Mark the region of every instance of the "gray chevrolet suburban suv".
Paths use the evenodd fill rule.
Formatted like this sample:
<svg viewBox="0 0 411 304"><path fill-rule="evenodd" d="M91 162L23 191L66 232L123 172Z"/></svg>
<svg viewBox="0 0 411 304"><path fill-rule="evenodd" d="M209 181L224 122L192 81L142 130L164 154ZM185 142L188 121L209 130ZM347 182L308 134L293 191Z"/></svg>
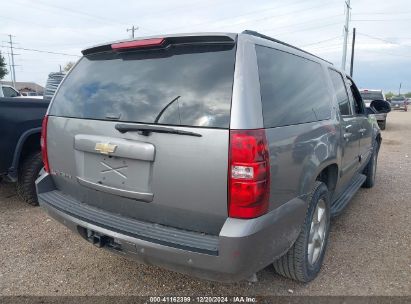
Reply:
<svg viewBox="0 0 411 304"><path fill-rule="evenodd" d="M202 33L157 37L99 45L83 51L83 56L63 81L52 101L44 120L41 144L46 173L37 180L37 190L40 203L50 215L95 245L140 261L206 279L229 282L255 277L256 272L271 264L284 276L304 282L312 280L320 270L327 244L331 217L340 213L361 186L373 187L381 136L374 115L368 115L359 92L352 79L324 60L290 45L252 31L246 31L240 34L222 33ZM374 106L375 111L388 111L384 104L379 103Z"/></svg>

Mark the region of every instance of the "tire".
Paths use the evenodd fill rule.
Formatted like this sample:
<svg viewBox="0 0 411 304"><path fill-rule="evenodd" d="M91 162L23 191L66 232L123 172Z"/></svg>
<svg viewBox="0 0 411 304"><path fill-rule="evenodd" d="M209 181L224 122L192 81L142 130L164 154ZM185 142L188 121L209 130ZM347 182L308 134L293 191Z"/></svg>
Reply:
<svg viewBox="0 0 411 304"><path fill-rule="evenodd" d="M17 187L17 191L20 197L26 202L31 205L36 206L38 205L38 203L35 185L35 181L38 177L43 167L42 157L40 152L36 152L27 156L20 167L19 172Z"/></svg>
<svg viewBox="0 0 411 304"><path fill-rule="evenodd" d="M366 179L363 184L362 187L367 188L371 188L374 186L375 182L376 173L378 156L378 149L377 145L374 145L372 154L370 159L368 163L364 169L363 174L366 175Z"/></svg>
<svg viewBox="0 0 411 304"><path fill-rule="evenodd" d="M306 283L314 279L320 271L327 246L330 224L330 209L329 194L327 186L324 183L317 181L308 199L308 203L309 203L306 215L300 234L294 244L285 255L280 258L273 263L276 272L281 275L291 279ZM323 228L323 240L316 258L314 259L315 256L309 254L310 250L309 249L310 233L314 215L317 214L317 206L320 206L324 208L323 221L320 222ZM309 260L311 255L313 257L310 262Z"/></svg>
<svg viewBox="0 0 411 304"><path fill-rule="evenodd" d="M384 120L385 121L378 122L379 127L381 130L385 130L386 128L386 121Z"/></svg>

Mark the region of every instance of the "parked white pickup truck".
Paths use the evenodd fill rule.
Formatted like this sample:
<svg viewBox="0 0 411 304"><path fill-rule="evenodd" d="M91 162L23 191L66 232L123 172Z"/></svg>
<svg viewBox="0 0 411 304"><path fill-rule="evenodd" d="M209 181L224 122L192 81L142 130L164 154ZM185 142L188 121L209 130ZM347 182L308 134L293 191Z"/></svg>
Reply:
<svg viewBox="0 0 411 304"><path fill-rule="evenodd" d="M18 97L22 95L13 87L8 85L4 85L0 84L0 97Z"/></svg>
<svg viewBox="0 0 411 304"><path fill-rule="evenodd" d="M13 97L24 98L39 99L43 99L43 96L33 96L30 94L24 95L22 94L16 89L12 86L8 85L0 84L0 98L3 97L8 98Z"/></svg>

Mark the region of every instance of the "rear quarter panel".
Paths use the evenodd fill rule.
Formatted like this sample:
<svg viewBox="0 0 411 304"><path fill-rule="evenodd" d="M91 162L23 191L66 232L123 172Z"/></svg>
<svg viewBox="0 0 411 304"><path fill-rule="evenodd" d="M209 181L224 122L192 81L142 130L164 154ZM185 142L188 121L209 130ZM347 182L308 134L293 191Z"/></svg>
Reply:
<svg viewBox="0 0 411 304"><path fill-rule="evenodd" d="M253 37L244 38L245 35L239 35L239 42L245 46L238 46L238 50L244 50L243 56L248 56L245 64L239 57L240 51L237 57L236 73L237 72L240 64L247 67L248 73L237 73L236 74L235 83L240 84L239 79L252 84L257 87L259 91L251 90L247 99L234 99L236 95L236 86L234 86L232 112L243 113L237 117L244 118L248 113L251 118L245 123L245 119L238 119L233 115L231 119L231 126L238 129L257 128L263 128L260 88L257 60L255 49L255 44L270 47L296 55L305 57L321 64L323 72L327 80L325 84L329 93L331 112L331 118L327 120L265 129L269 145L271 173L270 198L270 211L296 198L304 199L311 190L318 175L324 168L331 164L338 164L341 157L341 148L339 141L341 136L339 121L336 113L337 109L332 84L327 73L327 65L317 58L281 44L264 39ZM256 111L248 111L247 102L253 106L257 99Z"/></svg>
<svg viewBox="0 0 411 304"><path fill-rule="evenodd" d="M315 122L290 126L266 129L267 140L269 141L271 174L270 201L270 209L274 209L291 200L297 197L304 199L311 190L315 180L319 173L327 166L336 162L338 152L337 148L338 144L339 131L334 121L328 120L329 121Z"/></svg>

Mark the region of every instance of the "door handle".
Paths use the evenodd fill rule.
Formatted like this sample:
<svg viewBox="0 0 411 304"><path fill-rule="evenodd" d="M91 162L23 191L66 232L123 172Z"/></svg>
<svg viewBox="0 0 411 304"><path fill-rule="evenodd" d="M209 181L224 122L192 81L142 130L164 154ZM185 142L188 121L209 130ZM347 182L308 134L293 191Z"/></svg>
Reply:
<svg viewBox="0 0 411 304"><path fill-rule="evenodd" d="M344 139L346 139L348 141L352 134L353 133L346 133L343 135Z"/></svg>

